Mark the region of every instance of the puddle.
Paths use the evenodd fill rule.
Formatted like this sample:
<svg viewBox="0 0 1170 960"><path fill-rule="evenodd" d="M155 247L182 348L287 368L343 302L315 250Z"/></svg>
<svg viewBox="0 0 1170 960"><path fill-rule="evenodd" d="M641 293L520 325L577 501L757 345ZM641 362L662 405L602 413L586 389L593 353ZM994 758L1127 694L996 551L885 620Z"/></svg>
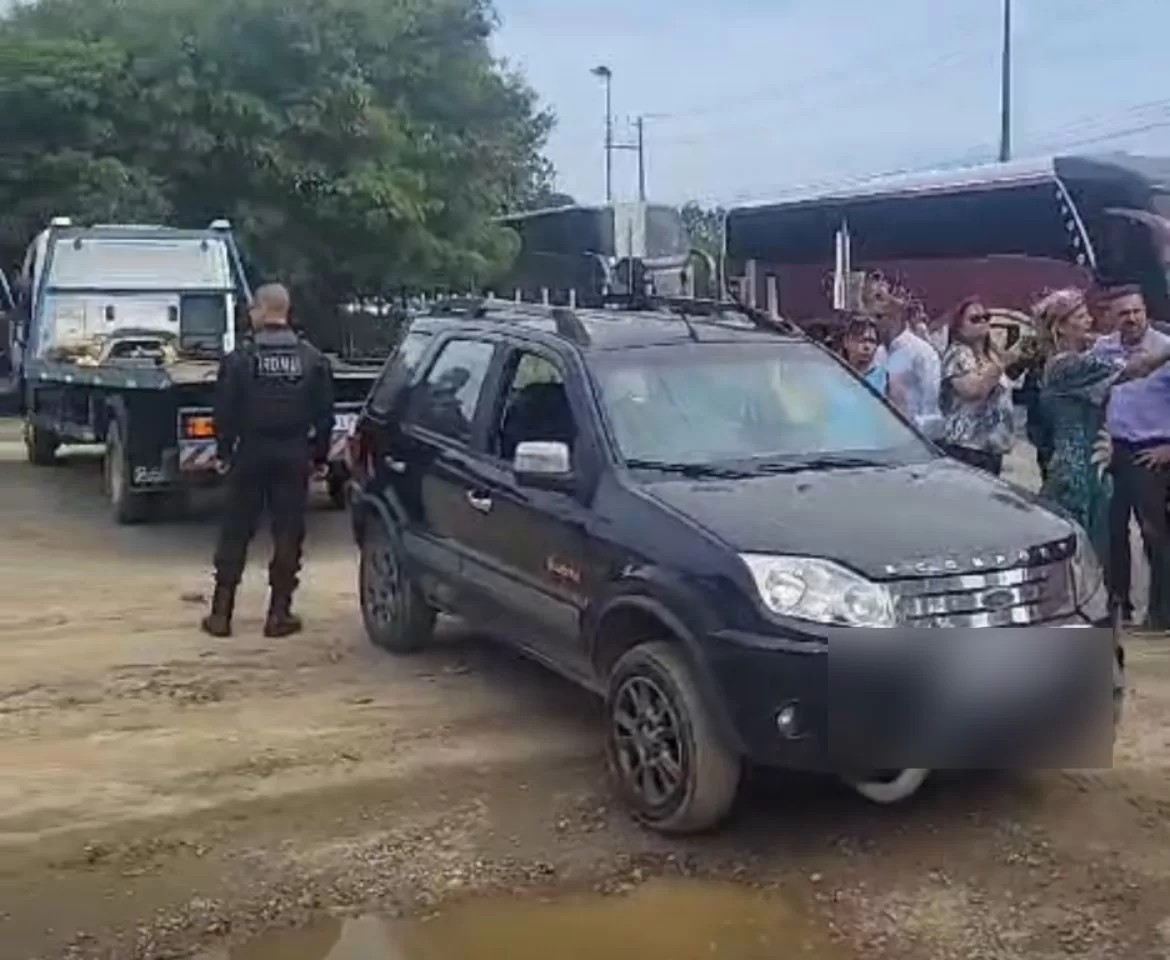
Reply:
<svg viewBox="0 0 1170 960"><path fill-rule="evenodd" d="M735 960L845 960L847 955L783 900L765 893L729 884L674 880L649 882L625 897L592 896L548 901L496 898L471 901L421 921L387 921L372 916L348 921L330 920L302 930L269 935L237 949L206 954L200 960L548 960L709 960L714 957Z"/></svg>

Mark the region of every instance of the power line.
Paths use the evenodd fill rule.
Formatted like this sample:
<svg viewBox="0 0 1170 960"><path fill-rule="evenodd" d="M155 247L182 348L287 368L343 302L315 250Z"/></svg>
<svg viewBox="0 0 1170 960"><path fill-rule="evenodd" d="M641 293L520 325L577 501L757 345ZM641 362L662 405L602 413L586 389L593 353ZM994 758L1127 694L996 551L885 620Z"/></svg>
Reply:
<svg viewBox="0 0 1170 960"><path fill-rule="evenodd" d="M1078 140L1068 141L1059 145L1058 149L1064 150L1100 144L1144 133L1162 129L1170 128L1170 109L1162 119L1135 126L1116 130L1096 136Z"/></svg>
<svg viewBox="0 0 1170 960"><path fill-rule="evenodd" d="M861 186L868 183L902 176L927 173L973 165L980 161L990 161L995 155L996 144L986 143L932 163L904 166L875 173L851 177L828 178L777 187L742 191L733 195L716 196L712 194L692 199L702 205L731 206L754 202L766 198L780 200L801 195L833 192ZM1024 158L1045 156L1056 152L1090 146L1161 129L1170 129L1170 101L1164 101L1164 114L1157 119L1080 138L1054 140L1029 149L1024 153ZM1154 100L1149 106L1160 103Z"/></svg>
<svg viewBox="0 0 1170 960"><path fill-rule="evenodd" d="M874 74L870 72L860 72L855 60L817 76L799 80L799 87L794 87L791 82L783 86L762 88L732 97L721 98L702 106L666 111L651 111L643 114L647 120L662 122L736 112L764 103L775 104L802 100L810 93L822 94L827 87L831 89L835 81L855 82L861 74L869 80ZM929 61L927 65L915 64L916 76L921 76L923 69L935 69L950 62L969 58L970 51L955 49ZM983 19L983 12L971 9L965 19L954 27L961 35ZM891 50L885 61L905 62L903 51Z"/></svg>
<svg viewBox="0 0 1170 960"><path fill-rule="evenodd" d="M891 84L880 81L883 75L897 84L906 81L921 85L948 68L976 60L985 61L988 52L980 48L955 48L921 64L906 57L901 49L892 52L896 62L904 62L912 68L911 72L885 69L874 72L868 63L860 70L856 62L800 82L800 86L768 87L711 102L703 106L666 111L652 111L642 114L648 120L670 122L713 115L729 115L765 103L776 107L802 103L810 94L822 98L827 90L833 90L838 80L845 81L843 93L855 92L858 78L865 79L867 94L888 89ZM1031 43L1026 52L1033 56L1037 50L1048 48L1063 37L1061 31L1051 31L1049 22L1028 24L1024 31L1015 29L1013 44ZM949 33L964 35L983 23L989 23L986 6L980 5L959 22L948 28ZM1066 11L1061 24L1084 28L1093 24ZM1103 19L1105 15L1116 16L1116 11L1102 8L1093 3L1086 3ZM1003 35L998 29L994 34L997 44ZM1042 24L1044 32L1036 34Z"/></svg>

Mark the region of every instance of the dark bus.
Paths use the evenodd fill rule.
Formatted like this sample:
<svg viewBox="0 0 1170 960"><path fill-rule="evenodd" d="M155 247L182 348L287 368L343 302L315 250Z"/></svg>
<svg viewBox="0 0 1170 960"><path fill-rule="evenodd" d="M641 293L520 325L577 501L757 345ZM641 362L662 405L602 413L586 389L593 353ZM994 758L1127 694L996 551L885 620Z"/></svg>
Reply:
<svg viewBox="0 0 1170 960"><path fill-rule="evenodd" d="M646 279L656 294L674 296L694 294L696 284L704 289L712 283L713 269L693 252L680 212L671 206L643 203L627 203L607 206L564 206L504 217L499 221L514 230L520 239L520 250L510 270L488 284L496 296L566 305L572 301L584 306L598 305L610 294L629 292L628 263L637 259L645 269Z"/></svg>
<svg viewBox="0 0 1170 960"><path fill-rule="evenodd" d="M1170 159L1118 155L1072 156L1009 163L878 182L835 193L731 210L726 223L727 272L745 300L799 322L825 316L835 306L845 306L859 279L877 273L919 301L930 316L937 316L966 295L979 294L993 307L1026 311L1044 291L1063 286L1132 283L1141 285L1155 319L1170 322Z"/></svg>

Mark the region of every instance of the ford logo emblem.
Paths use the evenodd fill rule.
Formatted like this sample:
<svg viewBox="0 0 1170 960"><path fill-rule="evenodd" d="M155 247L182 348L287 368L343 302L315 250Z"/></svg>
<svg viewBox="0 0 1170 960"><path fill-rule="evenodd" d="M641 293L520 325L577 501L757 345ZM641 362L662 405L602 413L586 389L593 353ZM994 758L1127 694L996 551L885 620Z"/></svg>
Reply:
<svg viewBox="0 0 1170 960"><path fill-rule="evenodd" d="M984 595L984 606L989 609L995 611L1002 610L1012 606L1016 598L1013 590L1008 589L995 589Z"/></svg>

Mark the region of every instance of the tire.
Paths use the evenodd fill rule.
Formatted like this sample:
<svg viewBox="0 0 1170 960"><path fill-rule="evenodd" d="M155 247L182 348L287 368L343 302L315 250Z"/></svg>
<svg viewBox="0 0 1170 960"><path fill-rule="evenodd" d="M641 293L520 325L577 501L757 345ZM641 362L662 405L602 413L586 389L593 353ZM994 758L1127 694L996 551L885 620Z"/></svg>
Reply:
<svg viewBox="0 0 1170 960"><path fill-rule="evenodd" d="M331 472L326 482L328 495L331 505L338 510L345 510L348 505L348 498L345 477Z"/></svg>
<svg viewBox="0 0 1170 960"><path fill-rule="evenodd" d="M57 463L57 453L61 443L59 436L54 432L38 426L30 421L26 421L24 432L25 443L28 462L36 466L51 466Z"/></svg>
<svg viewBox="0 0 1170 960"><path fill-rule="evenodd" d="M120 421L115 419L110 422L107 432L103 469L104 486L114 520L120 525L132 525L142 523L148 516L149 501L146 495L134 492L131 487L129 457L123 434L124 430Z"/></svg>
<svg viewBox="0 0 1170 960"><path fill-rule="evenodd" d="M605 706L607 752L611 773L636 819L649 828L664 834L688 834L712 829L726 819L737 796L743 768L742 758L726 743L702 695L682 648L671 642L655 641L633 648L620 659L610 674ZM643 765L648 750L659 750L659 762L649 770Z"/></svg>
<svg viewBox="0 0 1170 960"><path fill-rule="evenodd" d="M928 768L886 771L886 775L868 780L851 782L852 787L866 799L878 805L892 805L902 802L917 793L931 772Z"/></svg>
<svg viewBox="0 0 1170 960"><path fill-rule="evenodd" d="M415 653L427 646L433 636L437 614L405 570L399 541L388 531L380 520L371 520L361 544L359 566L359 593L363 623L370 641L376 646L398 655Z"/></svg>
<svg viewBox="0 0 1170 960"><path fill-rule="evenodd" d="M1121 648L1118 648L1113 665L1113 723L1115 736L1122 718L1125 695L1125 681L1124 654Z"/></svg>

